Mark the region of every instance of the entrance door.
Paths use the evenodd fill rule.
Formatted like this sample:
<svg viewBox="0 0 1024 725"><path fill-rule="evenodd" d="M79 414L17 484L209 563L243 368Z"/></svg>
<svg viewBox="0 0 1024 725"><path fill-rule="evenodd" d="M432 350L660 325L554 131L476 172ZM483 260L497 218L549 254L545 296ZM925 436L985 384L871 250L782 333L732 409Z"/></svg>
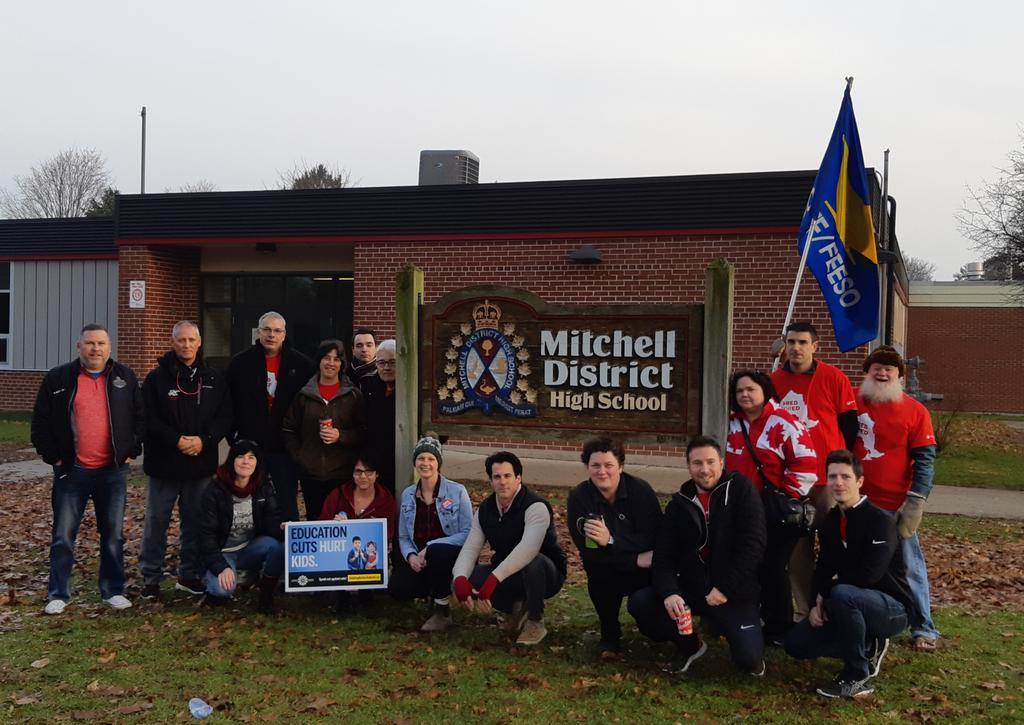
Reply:
<svg viewBox="0 0 1024 725"><path fill-rule="evenodd" d="M338 338L348 343L352 327L353 285L351 274L340 273L313 275L205 275L203 281L203 321L204 355L208 363L225 369L231 356L249 347L255 339L259 317L272 309L282 314L286 320L289 345L312 357L320 341L329 338Z"/></svg>

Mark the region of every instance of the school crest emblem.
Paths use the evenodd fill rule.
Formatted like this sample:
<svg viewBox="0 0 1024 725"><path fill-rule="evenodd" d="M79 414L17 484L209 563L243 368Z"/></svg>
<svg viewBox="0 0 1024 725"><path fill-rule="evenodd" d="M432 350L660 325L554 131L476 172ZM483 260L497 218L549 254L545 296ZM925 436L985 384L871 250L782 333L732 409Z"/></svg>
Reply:
<svg viewBox="0 0 1024 725"><path fill-rule="evenodd" d="M444 367L446 382L437 389L438 408L441 415L455 415L477 407L488 416L496 410L516 418L537 417L537 392L529 383L531 354L525 347L525 337L516 334L515 322L501 322L502 311L497 304L485 300L473 308L471 321L462 323L458 333L450 337L450 346L446 352Z"/></svg>

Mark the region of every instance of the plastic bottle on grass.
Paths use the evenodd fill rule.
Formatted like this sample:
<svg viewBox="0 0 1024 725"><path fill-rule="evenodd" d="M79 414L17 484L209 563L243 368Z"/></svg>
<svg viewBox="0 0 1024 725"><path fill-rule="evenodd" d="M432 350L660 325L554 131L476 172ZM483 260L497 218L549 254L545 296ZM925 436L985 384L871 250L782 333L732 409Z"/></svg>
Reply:
<svg viewBox="0 0 1024 725"><path fill-rule="evenodd" d="M188 704L191 715L196 719L204 719L212 715L213 709L210 705L200 698L195 697L190 699Z"/></svg>

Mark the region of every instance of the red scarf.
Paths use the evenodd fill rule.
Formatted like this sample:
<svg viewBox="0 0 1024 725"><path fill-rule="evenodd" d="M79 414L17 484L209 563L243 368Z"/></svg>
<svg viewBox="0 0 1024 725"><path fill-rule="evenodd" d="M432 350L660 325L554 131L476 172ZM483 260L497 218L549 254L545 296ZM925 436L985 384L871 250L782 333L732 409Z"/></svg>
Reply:
<svg viewBox="0 0 1024 725"><path fill-rule="evenodd" d="M238 485L233 471L227 464L223 464L217 468L215 476L218 481L231 493L238 498L244 498L248 497L252 494L260 480L256 475L251 476L244 487Z"/></svg>

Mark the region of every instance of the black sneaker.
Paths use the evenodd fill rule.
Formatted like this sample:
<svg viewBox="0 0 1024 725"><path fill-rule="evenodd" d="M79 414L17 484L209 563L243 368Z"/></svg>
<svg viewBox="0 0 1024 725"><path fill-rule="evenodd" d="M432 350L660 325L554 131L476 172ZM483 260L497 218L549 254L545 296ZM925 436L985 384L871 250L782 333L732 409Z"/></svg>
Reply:
<svg viewBox="0 0 1024 725"><path fill-rule="evenodd" d="M621 653L621 642L619 638L605 638L600 640L597 650L597 655L599 659L618 659Z"/></svg>
<svg viewBox="0 0 1024 725"><path fill-rule="evenodd" d="M159 582L144 585L139 596L144 600L148 600L159 601L161 598L161 591Z"/></svg>
<svg viewBox="0 0 1024 725"><path fill-rule="evenodd" d="M879 673L881 664L889 646L889 639L876 639L872 640L866 652L869 670L868 679L876 677Z"/></svg>
<svg viewBox="0 0 1024 725"><path fill-rule="evenodd" d="M678 650L669 663L662 668L665 673L676 675L681 675L687 672L692 664L694 662L705 654L707 650L707 646L705 642L695 638L693 646Z"/></svg>
<svg viewBox="0 0 1024 725"><path fill-rule="evenodd" d="M853 680L839 679L825 686L817 688L817 693L828 698L845 698L852 699L869 695L874 692L874 688L869 682L868 678L861 680Z"/></svg>
<svg viewBox="0 0 1024 725"><path fill-rule="evenodd" d="M188 593L194 595L202 595L206 593L206 587L204 581L200 579L191 579L178 577L175 587L176 590Z"/></svg>

